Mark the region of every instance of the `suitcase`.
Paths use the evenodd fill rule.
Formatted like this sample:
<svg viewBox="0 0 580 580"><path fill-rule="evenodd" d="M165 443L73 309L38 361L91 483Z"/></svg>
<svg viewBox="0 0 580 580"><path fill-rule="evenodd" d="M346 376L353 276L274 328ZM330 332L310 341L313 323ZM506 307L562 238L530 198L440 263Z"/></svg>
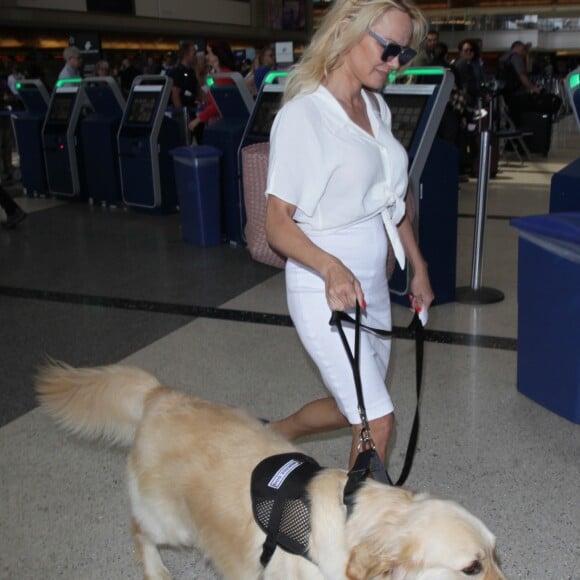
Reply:
<svg viewBox="0 0 580 580"><path fill-rule="evenodd" d="M247 221L244 232L247 245L253 259L262 263L279 268L284 268L286 260L272 249L267 242L265 228L266 206L266 198L265 194L268 166L269 150L270 146L268 142L251 145L244 147L241 152L243 193Z"/></svg>
<svg viewBox="0 0 580 580"><path fill-rule="evenodd" d="M551 145L552 123L552 115L548 113L536 112L526 112L520 112L520 124L519 128L524 132L529 132L533 133L523 138L531 153L539 153L547 157Z"/></svg>
<svg viewBox="0 0 580 580"><path fill-rule="evenodd" d="M529 95L528 99L522 104L522 111L527 112L536 112L548 114L552 117L557 114L560 109L562 104L562 100L558 95L542 92L543 93Z"/></svg>

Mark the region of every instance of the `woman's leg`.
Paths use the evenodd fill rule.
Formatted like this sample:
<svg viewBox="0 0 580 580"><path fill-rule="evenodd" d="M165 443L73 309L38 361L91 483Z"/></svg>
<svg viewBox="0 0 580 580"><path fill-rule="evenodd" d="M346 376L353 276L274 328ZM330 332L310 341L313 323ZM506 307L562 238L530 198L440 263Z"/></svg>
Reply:
<svg viewBox="0 0 580 580"><path fill-rule="evenodd" d="M307 404L291 415L281 420L270 422L269 427L291 441L304 436L325 432L345 427L349 424L346 418L340 412L334 398L329 397L320 399ZM375 444L377 453L384 463L394 424L394 413L390 413L382 417L370 421L369 425L372 438ZM352 440L349 461L349 469L353 464L359 452L359 437L361 429L361 424L352 426Z"/></svg>
<svg viewBox="0 0 580 580"><path fill-rule="evenodd" d="M347 420L338 409L335 399L331 397L319 399L307 404L291 415L281 420L269 422L269 425L272 429L291 441L304 436L333 430L348 426L349 424Z"/></svg>
<svg viewBox="0 0 580 580"><path fill-rule="evenodd" d="M370 432L376 448L377 453L384 464L387 450L394 423L394 413L390 413L382 417L369 421ZM359 437L361 429L361 424L352 426L352 442L349 460L349 467L350 469L353 465L359 452L358 446L359 444Z"/></svg>

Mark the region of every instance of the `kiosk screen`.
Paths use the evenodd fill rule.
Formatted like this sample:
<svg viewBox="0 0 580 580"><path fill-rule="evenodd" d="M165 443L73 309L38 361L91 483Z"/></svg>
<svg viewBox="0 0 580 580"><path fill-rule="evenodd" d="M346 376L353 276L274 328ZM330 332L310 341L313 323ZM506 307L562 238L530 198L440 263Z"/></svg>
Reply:
<svg viewBox="0 0 580 580"><path fill-rule="evenodd" d="M257 110L254 112L250 132L252 135L266 138L269 138L274 119L281 105L283 94L282 92L263 92L260 99Z"/></svg>
<svg viewBox="0 0 580 580"><path fill-rule="evenodd" d="M150 124L154 114L159 93L134 93L130 103L127 118L127 122L133 124Z"/></svg>
<svg viewBox="0 0 580 580"><path fill-rule="evenodd" d="M430 97L428 94L415 95L387 93L383 95L388 106L392 114L392 132L395 137L405 148L409 154L417 130L419 126L426 105Z"/></svg>
<svg viewBox="0 0 580 580"><path fill-rule="evenodd" d="M65 93L56 93L52 102L49 114L49 121L66 122L68 119L73 106L74 101L76 97L76 92L69 92Z"/></svg>

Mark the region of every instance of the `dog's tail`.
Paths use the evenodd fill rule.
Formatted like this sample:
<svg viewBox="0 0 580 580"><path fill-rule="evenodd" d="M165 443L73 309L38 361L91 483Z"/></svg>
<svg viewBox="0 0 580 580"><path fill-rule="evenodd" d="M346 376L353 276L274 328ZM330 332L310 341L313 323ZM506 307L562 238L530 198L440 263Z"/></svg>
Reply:
<svg viewBox="0 0 580 580"><path fill-rule="evenodd" d="M102 438L113 444L129 445L133 441L136 429L144 413L147 399L154 391L163 389L156 378L143 370L134 367L115 365L91 368L74 368L62 362L54 362L40 369L36 378L36 388L40 404L59 424L72 433L93 439Z"/></svg>

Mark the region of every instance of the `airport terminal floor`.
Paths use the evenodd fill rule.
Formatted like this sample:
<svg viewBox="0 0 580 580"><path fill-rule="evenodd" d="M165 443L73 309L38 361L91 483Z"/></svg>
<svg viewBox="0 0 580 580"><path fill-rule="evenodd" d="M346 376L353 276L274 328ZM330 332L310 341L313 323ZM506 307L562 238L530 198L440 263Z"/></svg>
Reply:
<svg viewBox="0 0 580 580"><path fill-rule="evenodd" d="M9 580L56 579L72 580L135 579L140 577L130 532L129 503L125 485L125 452L65 436L36 406L33 391L34 371L49 357L75 365L133 364L154 373L162 382L208 399L244 408L258 417L280 418L315 397L325 395L319 377L302 348L287 315L282 271L253 261L245 247L227 245L202 249L182 242L179 215L160 217L51 199L25 198L17 185L9 189L29 215L15 230L0 229L0 514L0 578ZM511 217L547 213L551 176L579 155L580 135L570 115L555 124L551 154L524 162L502 160L497 178L490 180L482 283L506 294L500 303L475 306L453 302L432 308L426 337L420 437L415 462L406 486L458 501L482 519L497 536L498 554L508 579L569 580L580 578L579 427L520 394L516 388L518 232L509 223ZM394 339L389 382L398 420L388 468L396 476L400 471L414 411L414 343L407 338ZM471 276L476 180L460 184L457 269L457 286L469 285ZM351 434L346 430L302 441L303 448L323 465L346 467ZM218 578L199 552L163 549L162 556L176 580ZM393 305L395 325L406 326L411 316L403 306Z"/></svg>

